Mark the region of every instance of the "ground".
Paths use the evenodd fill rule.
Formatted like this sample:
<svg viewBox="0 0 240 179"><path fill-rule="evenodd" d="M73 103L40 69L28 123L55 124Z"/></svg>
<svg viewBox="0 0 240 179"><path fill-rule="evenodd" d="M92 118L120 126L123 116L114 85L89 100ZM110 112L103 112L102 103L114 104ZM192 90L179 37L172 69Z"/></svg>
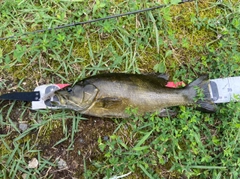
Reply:
<svg viewBox="0 0 240 179"><path fill-rule="evenodd" d="M37 85L55 83L67 83L72 84L86 77L101 73L117 72L128 73L167 73L172 81L183 81L187 84L203 74L207 74L211 79L233 76L239 76L240 66L240 49L239 45L240 29L240 3L236 0L225 0L221 1L209 0L188 2L177 5L178 0L142 1L68 1L62 0L52 1L13 1L7 0L0 2L0 38L16 35L15 38L0 40L0 84L1 94L16 91L32 91ZM212 114L198 112L193 106L182 106L172 108L178 115L171 117L160 117L156 114L150 114L140 117L132 117L128 119L107 119L84 116L77 112L66 110L45 110L33 111L29 102L0 101L0 178L107 178L129 174L126 178L239 178L240 168L240 149L239 142L240 130L239 115L240 104L232 102L227 104L219 104L216 113ZM167 3L171 3L167 7L151 11L74 27L23 35L23 33L83 21L105 17L111 15L152 7ZM35 157L38 162L37 167L29 168L31 161ZM27 126L27 130L22 131L20 125Z"/></svg>

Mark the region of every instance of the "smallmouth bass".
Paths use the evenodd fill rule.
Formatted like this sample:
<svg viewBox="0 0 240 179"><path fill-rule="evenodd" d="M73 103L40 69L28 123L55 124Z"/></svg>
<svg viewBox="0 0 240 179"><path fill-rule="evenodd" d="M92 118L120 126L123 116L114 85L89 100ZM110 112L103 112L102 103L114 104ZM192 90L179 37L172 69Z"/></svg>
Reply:
<svg viewBox="0 0 240 179"><path fill-rule="evenodd" d="M146 113L159 111L165 108L173 106L197 104L201 108L209 112L213 112L216 110L216 106L211 99L208 88L209 81L206 76L202 76L185 87L175 89L166 87L167 80L159 76L155 75L132 74L116 73L111 73L107 74L100 74L86 78L78 82L70 88L65 88L54 93L60 102L54 102L54 105L63 108L72 109L78 111L83 114L100 117L114 118L112 117L121 118L126 118L130 116L126 112L126 108L138 108L138 115L143 115ZM203 91L202 99L196 100L198 93L197 88Z"/></svg>

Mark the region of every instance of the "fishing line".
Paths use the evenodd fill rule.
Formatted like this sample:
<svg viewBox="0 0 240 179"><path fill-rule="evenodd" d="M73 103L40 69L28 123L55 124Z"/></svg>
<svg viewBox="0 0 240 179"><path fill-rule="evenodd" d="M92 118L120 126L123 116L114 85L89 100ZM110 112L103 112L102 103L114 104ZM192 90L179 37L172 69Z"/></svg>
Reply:
<svg viewBox="0 0 240 179"><path fill-rule="evenodd" d="M165 5L161 5L154 7L148 8L140 10L133 11L121 14L117 14L115 15L109 16L102 18L94 19L86 21L73 23L72 24L68 24L51 28L46 29L42 29L30 32L23 33L23 34L19 36L20 37L32 34L46 32L44 31L49 31L61 29L70 27L74 27L80 25L88 24L100 21L102 21L115 18L131 15L153 10L163 8L171 4L163 4ZM12 35L14 36L4 37L0 38L0 40L12 39L18 37L18 36L16 35ZM193 0L182 0L182 1L177 4L180 4L188 2L195 1Z"/></svg>

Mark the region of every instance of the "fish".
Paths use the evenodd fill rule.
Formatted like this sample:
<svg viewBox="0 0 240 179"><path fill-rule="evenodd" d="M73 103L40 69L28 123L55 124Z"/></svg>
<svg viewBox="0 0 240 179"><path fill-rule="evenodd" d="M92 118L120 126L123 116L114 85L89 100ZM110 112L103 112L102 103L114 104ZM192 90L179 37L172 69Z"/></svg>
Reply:
<svg viewBox="0 0 240 179"><path fill-rule="evenodd" d="M201 76L197 79L185 87L179 88L173 88L165 87L168 81L160 75L146 74L111 73L105 73L92 76L86 78L69 87L63 89L55 92L55 96L59 99L53 103L53 105L62 108L71 109L79 112L82 114L104 118L127 118L132 115L125 109L136 109L139 116L148 113L153 113L169 107L185 105L193 105L195 104L200 108L208 112L216 112L216 106L211 99L208 87L209 81L207 76ZM199 91L202 91L201 99L197 99Z"/></svg>

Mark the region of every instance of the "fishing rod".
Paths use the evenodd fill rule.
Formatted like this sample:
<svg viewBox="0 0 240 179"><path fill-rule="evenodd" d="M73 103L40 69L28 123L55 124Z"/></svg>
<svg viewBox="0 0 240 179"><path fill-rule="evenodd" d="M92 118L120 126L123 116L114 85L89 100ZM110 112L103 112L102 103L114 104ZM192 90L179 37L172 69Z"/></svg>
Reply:
<svg viewBox="0 0 240 179"><path fill-rule="evenodd" d="M140 10L133 11L120 14L116 14L116 15L109 16L102 18L94 19L86 21L73 23L72 24L68 24L51 28L46 29L42 29L30 32L23 33L23 34L19 36L17 35L10 36L8 37L4 37L0 38L0 40L12 39L18 37L20 37L32 34L40 33L48 31L57 30L66 28L73 27L80 25L88 24L100 21L102 21L115 18L131 15L145 12L154 10L159 9L166 7L171 4L163 4L165 5L161 5L154 7L148 8ZM176 4L180 4L188 2L191 2L195 0L181 0L181 1Z"/></svg>

